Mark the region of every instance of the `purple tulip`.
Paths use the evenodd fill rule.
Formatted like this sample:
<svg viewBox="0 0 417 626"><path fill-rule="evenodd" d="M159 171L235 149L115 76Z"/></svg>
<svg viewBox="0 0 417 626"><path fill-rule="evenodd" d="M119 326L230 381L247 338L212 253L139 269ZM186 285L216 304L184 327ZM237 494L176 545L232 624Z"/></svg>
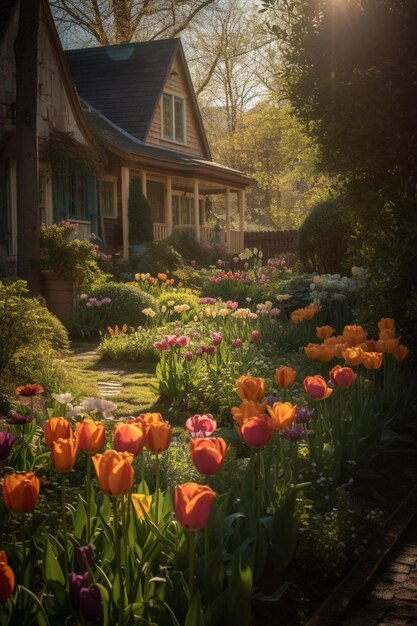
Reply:
<svg viewBox="0 0 417 626"><path fill-rule="evenodd" d="M5 460L9 455L13 446L14 442L16 441L17 437L11 433L7 431L0 431L0 461Z"/></svg>
<svg viewBox="0 0 417 626"><path fill-rule="evenodd" d="M232 340L232 346L235 348L240 348L242 346L242 342L241 339L237 338Z"/></svg>
<svg viewBox="0 0 417 626"><path fill-rule="evenodd" d="M88 621L96 621L100 618L101 604L101 596L100 591L98 585L93 584L88 587L82 588L80 592L80 608L81 614L84 619Z"/></svg>
<svg viewBox="0 0 417 626"><path fill-rule="evenodd" d="M90 544L78 547L77 550L77 559L80 569L85 569L87 565L91 568L94 564L95 558L94 550L94 546Z"/></svg>
<svg viewBox="0 0 417 626"><path fill-rule="evenodd" d="M222 334L221 332L213 332L212 335L212 340L215 345L220 345L223 339Z"/></svg>
<svg viewBox="0 0 417 626"><path fill-rule="evenodd" d="M192 361L193 357L193 353L191 351L187 351L184 355L185 360L188 361Z"/></svg>
<svg viewBox="0 0 417 626"><path fill-rule="evenodd" d="M80 574L72 573L69 574L69 593L71 606L75 609L80 609L80 598L81 590L88 587L88 579L89 575L87 571Z"/></svg>
<svg viewBox="0 0 417 626"><path fill-rule="evenodd" d="M293 423L285 429L283 430L282 434L284 438L291 442L297 442L304 438L304 430L302 425L297 423Z"/></svg>
<svg viewBox="0 0 417 626"><path fill-rule="evenodd" d="M31 415L22 415L17 413L13 411L11 411L6 419L7 424L18 425L24 425L32 422L35 416Z"/></svg>
<svg viewBox="0 0 417 626"><path fill-rule="evenodd" d="M251 338L253 342L257 342L259 340L260 336L260 332L257 330L253 330L251 334Z"/></svg>
<svg viewBox="0 0 417 626"><path fill-rule="evenodd" d="M306 406L299 407L297 408L296 415L296 421L300 424L308 423L311 419L314 413L314 409L309 407L308 405L304 405Z"/></svg>
<svg viewBox="0 0 417 626"><path fill-rule="evenodd" d="M266 402L268 406L272 407L274 403L279 402L279 399L276 397L271 395L266 398Z"/></svg>

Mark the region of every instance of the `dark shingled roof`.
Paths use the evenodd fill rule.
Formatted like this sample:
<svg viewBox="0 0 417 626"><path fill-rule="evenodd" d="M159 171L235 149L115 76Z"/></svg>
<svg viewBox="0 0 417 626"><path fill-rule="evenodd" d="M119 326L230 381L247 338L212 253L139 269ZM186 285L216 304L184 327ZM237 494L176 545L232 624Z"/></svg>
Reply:
<svg viewBox="0 0 417 626"><path fill-rule="evenodd" d="M168 39L65 51L65 55L80 97L84 99L107 118L139 139L144 139L156 105L165 82L170 65L179 43L179 39Z"/></svg>
<svg viewBox="0 0 417 626"><path fill-rule="evenodd" d="M9 18L12 12L13 8L16 3L16 0L0 0L0 35L1 35L7 24Z"/></svg>

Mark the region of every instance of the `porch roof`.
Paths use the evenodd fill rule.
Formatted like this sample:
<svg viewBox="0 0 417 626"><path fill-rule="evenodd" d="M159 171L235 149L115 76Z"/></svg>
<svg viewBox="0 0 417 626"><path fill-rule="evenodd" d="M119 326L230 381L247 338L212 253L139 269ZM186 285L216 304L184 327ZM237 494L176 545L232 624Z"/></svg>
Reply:
<svg viewBox="0 0 417 626"><path fill-rule="evenodd" d="M130 165L140 168L147 165L166 175L179 175L185 177L203 178L221 185L227 185L243 188L255 183L253 179L232 168L179 151L145 143L118 126L98 111L85 100L81 100L81 104L88 123L93 133L108 151L116 154Z"/></svg>

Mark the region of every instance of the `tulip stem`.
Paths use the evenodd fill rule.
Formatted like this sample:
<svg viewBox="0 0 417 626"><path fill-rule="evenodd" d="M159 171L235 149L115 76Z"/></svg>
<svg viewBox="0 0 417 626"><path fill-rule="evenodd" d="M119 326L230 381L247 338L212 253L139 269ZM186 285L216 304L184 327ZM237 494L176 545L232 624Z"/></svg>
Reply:
<svg viewBox="0 0 417 626"><path fill-rule="evenodd" d="M119 579L120 598L119 599L119 616L118 625L123 626L124 610L124 600L125 586L123 580L123 576L121 560L121 549L120 542L119 525L118 502L116 497L113 497L114 528L115 551L117 572Z"/></svg>
<svg viewBox="0 0 417 626"><path fill-rule="evenodd" d="M160 454L156 453L155 458L156 463L155 466L155 485L156 503L156 507L155 516L156 524L158 524L159 518L159 501L160 479L160 472L159 455Z"/></svg>
<svg viewBox="0 0 417 626"><path fill-rule="evenodd" d="M122 529L124 542L124 568L126 580L126 585L127 589L130 589L129 571L128 562L128 531L129 521L126 512L125 501L125 497L123 494L121 497L121 509L122 525ZM128 493L128 498L130 498L130 490ZM129 508L129 502L128 505Z"/></svg>
<svg viewBox="0 0 417 626"><path fill-rule="evenodd" d="M208 525L206 525L204 529L204 564L206 569L208 568L209 550L209 540Z"/></svg>
<svg viewBox="0 0 417 626"><path fill-rule="evenodd" d="M189 531L188 534L189 558L189 604L191 601L194 593L195 577L195 531Z"/></svg>
<svg viewBox="0 0 417 626"><path fill-rule="evenodd" d="M61 496L62 518L63 527L64 543L64 567L65 585L67 585L68 579L68 571L69 573L68 564L68 537L66 515L66 477L64 473L62 473L61 482Z"/></svg>
<svg viewBox="0 0 417 626"><path fill-rule="evenodd" d="M141 452L139 463L140 461L140 475L142 486L142 491L144 487L145 477L145 473L144 454L144 450L142 450L142 454Z"/></svg>
<svg viewBox="0 0 417 626"><path fill-rule="evenodd" d="M86 514L87 518L86 533L86 542L88 545L90 541L91 531L91 521L90 517L91 513L90 501L91 483L91 459L89 454L87 454L87 460L86 483Z"/></svg>
<svg viewBox="0 0 417 626"><path fill-rule="evenodd" d="M26 557L26 523L25 525L26 520L25 513L21 513L21 522L22 544L22 569L24 585L27 586L28 582L26 579L26 562L27 564Z"/></svg>

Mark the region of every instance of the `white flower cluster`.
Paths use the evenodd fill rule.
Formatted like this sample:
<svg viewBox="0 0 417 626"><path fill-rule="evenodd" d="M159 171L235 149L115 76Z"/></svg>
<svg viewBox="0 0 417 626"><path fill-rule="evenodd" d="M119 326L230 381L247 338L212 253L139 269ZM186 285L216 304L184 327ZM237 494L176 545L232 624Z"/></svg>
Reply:
<svg viewBox="0 0 417 626"><path fill-rule="evenodd" d="M342 276L339 274L329 274L315 275L310 285L312 301L313 304L320 304L327 301L342 302L355 295L365 276L365 270L362 268L354 267L352 270L352 277Z"/></svg>
<svg viewBox="0 0 417 626"><path fill-rule="evenodd" d="M146 308L142 310L142 313L147 317L151 318L151 319L155 317L156 316L156 312L151 308Z"/></svg>
<svg viewBox="0 0 417 626"><path fill-rule="evenodd" d="M239 254L239 259L242 260L248 260L254 257L258 257L260 259L264 258L263 257L263 252L255 247L253 250L247 248Z"/></svg>

